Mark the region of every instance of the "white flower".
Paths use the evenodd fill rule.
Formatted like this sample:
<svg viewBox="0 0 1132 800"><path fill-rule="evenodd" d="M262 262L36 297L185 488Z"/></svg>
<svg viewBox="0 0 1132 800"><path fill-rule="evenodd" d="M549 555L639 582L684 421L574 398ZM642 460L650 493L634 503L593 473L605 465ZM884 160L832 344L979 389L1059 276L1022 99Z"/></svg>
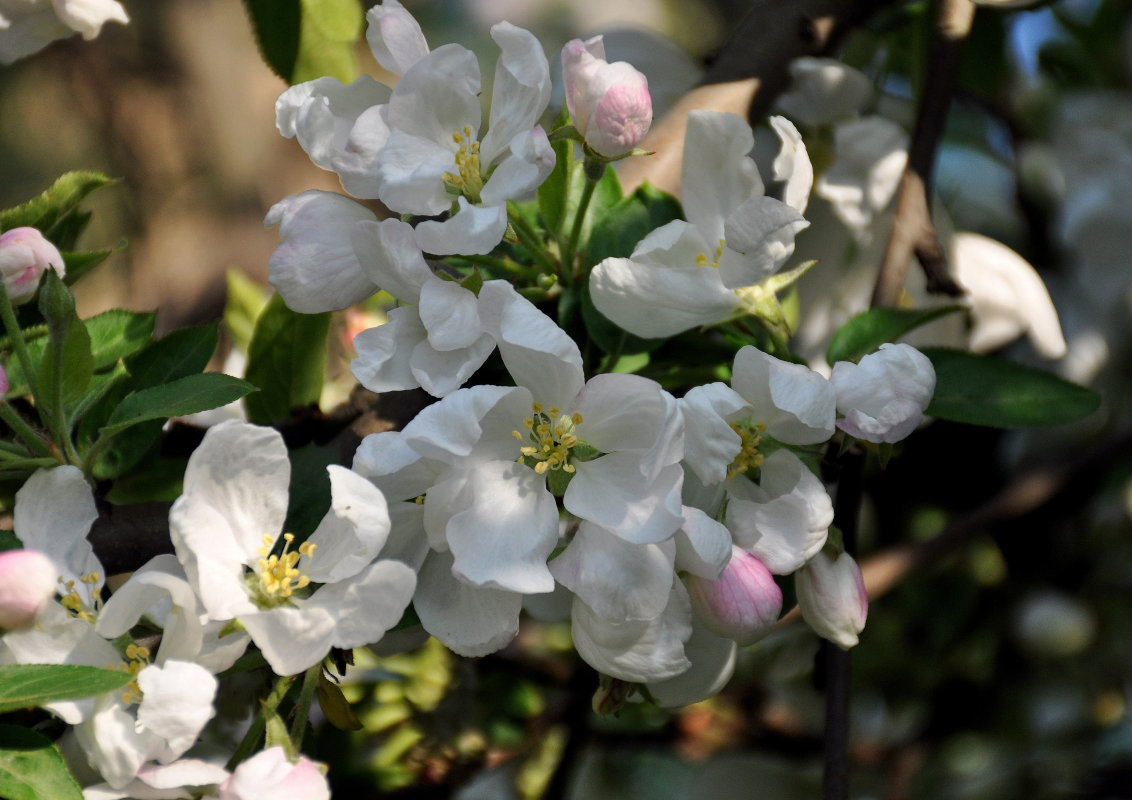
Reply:
<svg viewBox="0 0 1132 800"><path fill-rule="evenodd" d="M31 628L43 612L49 600L55 597L57 585L57 574L54 564L44 554L31 550L14 550L0 553L0 629L17 630Z"/></svg>
<svg viewBox="0 0 1132 800"><path fill-rule="evenodd" d="M595 267L590 278L590 291L597 310L624 329L643 338L671 336L694 327L718 323L754 311L776 291L765 283L794 252L794 236L808 224L800 213L807 200L812 171L798 132L784 119L772 124L782 140L784 153L776 163L776 175L786 179L788 203L764 196L764 184L753 161L747 155L755 142L749 125L737 115L695 110L689 115L682 175L682 200L688 222L676 220L651 232L636 247L629 258L607 258Z"/></svg>
<svg viewBox="0 0 1132 800"><path fill-rule="evenodd" d="M775 102L778 109L801 125L812 127L831 124L852 118L870 102L873 92L871 81L861 72L835 59L804 56L793 60L789 64L791 83L788 91L780 95Z"/></svg>
<svg viewBox="0 0 1132 800"><path fill-rule="evenodd" d="M97 37L106 22L113 21L125 24L129 19L123 7L114 0L0 0L0 64L7 64L38 51L54 40L64 38L78 32L87 40Z"/></svg>
<svg viewBox="0 0 1132 800"><path fill-rule="evenodd" d="M818 554L795 575L795 587L803 618L819 635L845 649L855 646L866 621L868 600L860 570L854 559L843 551L834 559L824 552Z"/></svg>
<svg viewBox="0 0 1132 800"><path fill-rule="evenodd" d="M610 158L624 155L636 147L647 132L652 120L652 105L645 76L626 62L606 63L603 40L600 35L584 41L574 38L563 47L562 57L566 104L574 125L589 147L600 155Z"/></svg>
<svg viewBox="0 0 1132 800"><path fill-rule="evenodd" d="M894 443L906 438L921 422L935 388L935 372L930 360L909 344L882 344L878 351L862 358L858 364L839 362L834 365L830 381L836 391L838 413L844 415L837 423L838 427L856 438L879 443Z"/></svg>
<svg viewBox="0 0 1132 800"><path fill-rule="evenodd" d="M907 133L894 122L878 115L837 124L834 130L834 162L817 181L814 192L832 204L837 217L863 242L871 241L873 220L887 208L897 189L907 161Z"/></svg>
<svg viewBox="0 0 1132 800"><path fill-rule="evenodd" d="M106 783L88 786L83 789L84 800L120 800L125 797L137 800L163 800L167 798L183 798L191 796L186 790L190 787L194 788L214 786L225 781L230 774L222 767L197 759L185 758L166 764L147 763L141 766L134 780L122 787L117 789Z"/></svg>
<svg viewBox="0 0 1132 800"><path fill-rule="evenodd" d="M281 745L264 750L237 766L232 775L219 786L219 800L329 800L330 792L326 777L315 763L304 756L300 756L297 762L291 763Z"/></svg>
<svg viewBox="0 0 1132 800"><path fill-rule="evenodd" d="M278 675L297 674L322 660L332 646L350 648L376 641L399 620L416 586L413 570L401 562L375 559L388 537L390 522L384 498L372 485L343 467L329 466L333 505L315 532L296 550L290 550L292 537L284 536L283 552L272 555L287 510L290 467L282 437L274 430L234 421L212 427L190 459L184 479L184 492L170 511L170 531L177 554L210 617L215 620L239 619ZM322 585L306 598L304 588L312 581Z"/></svg>

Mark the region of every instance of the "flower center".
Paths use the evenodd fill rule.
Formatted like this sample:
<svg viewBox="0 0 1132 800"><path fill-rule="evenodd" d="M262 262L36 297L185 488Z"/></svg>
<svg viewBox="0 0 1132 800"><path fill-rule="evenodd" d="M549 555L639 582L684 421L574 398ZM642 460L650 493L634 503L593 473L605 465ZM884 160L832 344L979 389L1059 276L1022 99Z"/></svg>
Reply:
<svg viewBox="0 0 1132 800"><path fill-rule="evenodd" d="M532 402L533 415L523 420L523 426L529 432L525 438L519 430L513 430L512 435L522 443L525 439L533 444L521 446L519 461L528 464L540 475L545 475L549 471L561 471L570 474L575 473L575 468L569 461L571 451L579 442L575 427L583 421L581 414L565 415L555 407L545 408L540 402Z"/></svg>
<svg viewBox="0 0 1132 800"><path fill-rule="evenodd" d="M725 240L721 238L714 252L714 257L710 260L707 254L702 252L697 255L696 260L696 265L702 267L709 267L718 269L720 259L725 246Z"/></svg>
<svg viewBox="0 0 1132 800"><path fill-rule="evenodd" d="M274 541L270 535L263 536L263 544L258 551L261 557L258 561L258 581L253 578L249 581L256 602L262 609L288 604L295 590L302 589L310 585L310 578L299 569L299 560L305 556L308 561L312 558L317 545L307 542L302 543L296 551L290 549L295 537L287 532L283 537L285 543L282 552L277 555L268 555L273 547Z"/></svg>
<svg viewBox="0 0 1132 800"><path fill-rule="evenodd" d="M140 671L150 664L151 652L148 647L140 646L135 643L130 643L125 650L125 663L119 664L117 668L134 676L134 680L127 684L121 695L121 701L128 706L141 701L142 693L136 678Z"/></svg>
<svg viewBox="0 0 1132 800"><path fill-rule="evenodd" d="M458 174L447 172L442 175L442 180L448 189L458 195L463 195L474 203L479 203L484 183L480 161L480 143L474 139L471 127L466 125L462 131L453 132L453 140L459 146L455 158Z"/></svg>
<svg viewBox="0 0 1132 800"><path fill-rule="evenodd" d="M94 608L88 607L76 589L76 582L72 580L65 581L63 576L57 576L57 582L61 585L60 602L73 616L93 624L96 620L97 612L101 607L102 603L99 597L93 597ZM79 582L93 587L101 581L100 576L93 572L79 578Z"/></svg>
<svg viewBox="0 0 1132 800"><path fill-rule="evenodd" d="M741 450L728 469L727 475L728 479L744 474L750 469L760 467L765 457L758 450L763 435L766 431L766 426L763 422L753 423L746 421L729 424L731 428L741 437Z"/></svg>

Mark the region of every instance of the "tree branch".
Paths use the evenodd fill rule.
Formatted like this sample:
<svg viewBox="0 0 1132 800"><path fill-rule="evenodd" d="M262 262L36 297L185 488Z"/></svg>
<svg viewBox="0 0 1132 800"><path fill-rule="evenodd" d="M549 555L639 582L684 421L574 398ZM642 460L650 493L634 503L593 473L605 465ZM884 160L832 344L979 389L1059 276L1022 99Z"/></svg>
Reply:
<svg viewBox="0 0 1132 800"><path fill-rule="evenodd" d="M939 142L946 124L963 45L970 31L975 9L972 0L939 0L927 72L921 92L916 124L899 190L891 232L872 298L872 306L894 307L898 302L912 257L917 259L926 274L928 292L958 296L964 292L949 274L943 250L931 218L932 176Z"/></svg>

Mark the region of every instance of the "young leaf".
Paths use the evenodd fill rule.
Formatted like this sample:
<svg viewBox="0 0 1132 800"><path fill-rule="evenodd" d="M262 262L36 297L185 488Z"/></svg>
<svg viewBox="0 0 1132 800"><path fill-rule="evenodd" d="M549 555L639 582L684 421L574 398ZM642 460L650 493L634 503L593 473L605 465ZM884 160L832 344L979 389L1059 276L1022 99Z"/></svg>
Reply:
<svg viewBox="0 0 1132 800"><path fill-rule="evenodd" d="M86 327L91 339L91 349L95 371L111 366L119 359L130 355L139 350L149 342L155 329L156 314L151 312L133 312L119 309L115 309L97 315L86 320Z"/></svg>
<svg viewBox="0 0 1132 800"><path fill-rule="evenodd" d="M14 208L0 211L0 229L8 230L15 227L28 226L37 228L46 236L63 249L70 249L67 245L58 241L55 230L70 215L74 213L79 203L92 192L115 181L99 172L69 172L59 177L52 186L39 196Z"/></svg>
<svg viewBox="0 0 1132 800"><path fill-rule="evenodd" d="M1078 420L1095 412L1100 404L1100 396L1087 388L1068 382L1051 373L1001 359L976 355L944 348L926 348L922 351L932 361L937 380L935 394L925 413L931 417L969 424L1000 428L1014 428L1062 424Z"/></svg>
<svg viewBox="0 0 1132 800"><path fill-rule="evenodd" d="M8 800L83 800L83 792L69 771L59 750L50 739L39 733L21 726L3 725L0 729L0 796Z"/></svg>
<svg viewBox="0 0 1132 800"><path fill-rule="evenodd" d="M102 694L122 687L133 678L130 674L122 671L75 665L0 665L0 713L38 706L58 700L83 698Z"/></svg>
<svg viewBox="0 0 1132 800"><path fill-rule="evenodd" d="M631 195L607 210L595 224L584 252L586 265L591 266L608 257L628 257L639 242L651 231L674 220L682 218L682 208L674 197L654 188L648 184L644 184Z"/></svg>
<svg viewBox="0 0 1132 800"><path fill-rule="evenodd" d="M573 174L575 143L568 140L559 140L551 144L556 156L555 167L538 189L537 199L539 212L546 227L560 240L565 234L563 228L566 217L566 205L570 178ZM556 128L568 121L568 112L564 107Z"/></svg>
<svg viewBox="0 0 1132 800"><path fill-rule="evenodd" d="M134 389L142 389L160 385L190 375L202 372L210 360L218 342L218 326L216 322L203 325L175 330L149 345L128 360L127 364L132 378L130 385Z"/></svg>
<svg viewBox="0 0 1132 800"><path fill-rule="evenodd" d="M324 76L334 76L346 83L355 77L357 68L352 45L360 35L363 18L361 4L354 0L245 0L244 4L250 16L262 56L270 68L291 85Z"/></svg>
<svg viewBox="0 0 1132 800"><path fill-rule="evenodd" d="M204 373L183 377L163 385L151 387L134 393L123 400L100 431L101 437L111 437L134 425L151 420L163 420L173 417L196 413L226 405L255 390L253 384L221 373Z"/></svg>
<svg viewBox="0 0 1132 800"><path fill-rule="evenodd" d="M249 421L261 424L271 424L289 418L291 409L318 403L321 392L327 356L326 343L330 319L330 314L301 314L288 309L280 295L274 295L258 320L249 350L245 377L261 391L245 400Z"/></svg>
<svg viewBox="0 0 1132 800"><path fill-rule="evenodd" d="M881 344L892 342L907 332L941 317L964 310L964 306L952 305L920 310L902 310L886 308L876 308L857 314L844 323L833 335L826 357L827 363L832 365L838 361L856 361L878 349Z"/></svg>
<svg viewBox="0 0 1132 800"><path fill-rule="evenodd" d="M62 252L65 268L64 282L69 286L75 283L105 260L117 250L125 247L126 241L122 238L115 247L111 248L90 251L68 252Z"/></svg>

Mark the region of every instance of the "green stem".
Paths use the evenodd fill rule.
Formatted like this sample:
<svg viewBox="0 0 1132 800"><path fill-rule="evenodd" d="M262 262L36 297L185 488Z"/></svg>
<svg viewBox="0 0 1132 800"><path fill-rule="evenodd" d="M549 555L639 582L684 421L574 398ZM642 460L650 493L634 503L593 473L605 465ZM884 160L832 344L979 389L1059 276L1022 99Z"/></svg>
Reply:
<svg viewBox="0 0 1132 800"><path fill-rule="evenodd" d="M53 396L51 400L51 414L56 442L72 464L81 465L82 461L78 455L71 440L70 432L66 417L66 410L64 398L64 360L61 356L61 352L56 352L53 361L54 372L53 387ZM63 350L60 344L59 351Z"/></svg>
<svg viewBox="0 0 1132 800"><path fill-rule="evenodd" d="M0 441L0 454L8 454L23 457L29 457L30 453L27 448L19 444L2 441Z"/></svg>
<svg viewBox="0 0 1132 800"><path fill-rule="evenodd" d="M538 272L509 259L504 259L483 255L462 255L451 259L455 262L465 261L471 264L481 266L496 273L517 277L527 281L534 282L537 278ZM455 266L462 266L458 262Z"/></svg>
<svg viewBox="0 0 1132 800"><path fill-rule="evenodd" d="M254 720L226 766L229 771L233 770L237 764L247 759L255 749L264 731L268 715L276 710L289 691L295 676L285 676L279 678L272 691L263 702Z"/></svg>
<svg viewBox="0 0 1132 800"><path fill-rule="evenodd" d="M38 399L37 388L37 381L24 337L17 320L5 286L0 280L0 316L7 331L10 343L24 373L25 380L32 395Z"/></svg>
<svg viewBox="0 0 1132 800"><path fill-rule="evenodd" d="M569 238L566 244L563 259L563 266L568 276L567 283L573 275L574 262L577 252L585 217L595 189L598 182L586 176L586 180L576 213Z"/></svg>
<svg viewBox="0 0 1132 800"><path fill-rule="evenodd" d="M25 441L31 450L42 456L48 457L52 456L51 449L43 439L19 414L7 401L0 401L0 418L11 427L15 434Z"/></svg>
<svg viewBox="0 0 1132 800"><path fill-rule="evenodd" d="M520 245L524 247L540 267L542 272L549 274L559 274L559 266L547 252L541 238L537 232L521 215L513 203L508 202L508 217L519 240Z"/></svg>
<svg viewBox="0 0 1132 800"><path fill-rule="evenodd" d="M303 738L309 718L309 713L322 671L322 663L321 661L306 671L304 676L299 699L296 705L291 731L291 739L297 752L301 751Z"/></svg>

